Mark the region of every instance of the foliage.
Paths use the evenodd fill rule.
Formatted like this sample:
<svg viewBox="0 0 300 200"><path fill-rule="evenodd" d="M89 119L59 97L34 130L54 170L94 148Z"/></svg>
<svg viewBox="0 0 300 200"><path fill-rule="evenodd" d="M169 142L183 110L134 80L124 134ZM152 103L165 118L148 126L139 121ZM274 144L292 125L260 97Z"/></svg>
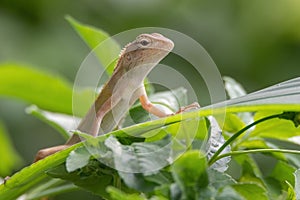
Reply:
<svg viewBox="0 0 300 200"><path fill-rule="evenodd" d="M300 166L299 157L300 151L285 148L283 142L299 145L300 129L298 128L300 117L299 91L300 79L296 78L278 85L247 95L214 105L185 113L151 121L147 121L149 116L139 111L141 106L137 104L131 109L130 113L140 124L135 125L131 122L125 123L128 127L94 138L79 132L74 133L86 138L85 142L80 143L22 169L0 186L0 199L14 199L23 194L25 199L33 199L45 196L50 196L81 188L94 193L107 199L242 199L299 199L299 170ZM5 64L0 67L0 81L6 86L0 88L0 95L14 97L35 104L28 112L54 127L66 137L69 128L64 125L71 120L71 85L61 78L53 75L46 74L33 68L22 67L15 64ZM90 46L94 47L108 35L100 30L83 25L69 18L72 25ZM154 94L152 98L163 106L164 100L185 102L185 90L180 88L172 92L163 92ZM222 134L226 140L216 139L216 143L221 146L211 157L207 156L211 150L207 145L214 145L209 139L219 133L218 129L213 129L214 121L209 117L212 113L216 114L215 118L219 120L220 124L224 123ZM260 153L272 158L276 161L270 174L265 174L261 169L251 153ZM226 84L229 96L244 94L241 86L230 78L225 78ZM224 171L229 161L236 162L241 171L240 177L234 178ZM167 105L173 110L177 110L181 104ZM226 117L223 122L218 115L226 111ZM213 166L218 162L223 166L222 170ZM99 59L103 60L106 54L99 54Z"/></svg>

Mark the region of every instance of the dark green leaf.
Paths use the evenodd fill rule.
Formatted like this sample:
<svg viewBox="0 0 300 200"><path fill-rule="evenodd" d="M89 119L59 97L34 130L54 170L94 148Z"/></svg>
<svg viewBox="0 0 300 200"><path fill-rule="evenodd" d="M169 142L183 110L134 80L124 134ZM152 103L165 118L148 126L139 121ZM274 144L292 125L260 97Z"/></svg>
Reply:
<svg viewBox="0 0 300 200"><path fill-rule="evenodd" d="M195 199L198 190L207 186L209 182L208 179L208 175L206 169L207 169L207 165L206 158L200 151L193 150L185 153L179 158L175 162L171 167L171 171L175 180L182 192L184 200L185 199Z"/></svg>
<svg viewBox="0 0 300 200"><path fill-rule="evenodd" d="M24 100L41 108L51 111L72 114L72 86L65 80L61 77L48 73L43 72L39 70L25 66L13 64L2 64L0 67L0 95L12 97Z"/></svg>
<svg viewBox="0 0 300 200"><path fill-rule="evenodd" d="M236 183L236 181L230 176L228 174L217 171L217 170L210 169L208 170L209 180L209 186L211 186L216 190L218 190L226 185L231 185Z"/></svg>
<svg viewBox="0 0 300 200"><path fill-rule="evenodd" d="M87 25L85 25L77 21L73 18L69 16L66 18L77 32L93 51L96 55L103 66L106 70L109 75L111 75L114 69L119 53L121 49L118 43L114 40L105 32L104 31L94 27Z"/></svg>
<svg viewBox="0 0 300 200"><path fill-rule="evenodd" d="M255 168L257 167L255 163L251 162L253 160L247 159L245 159L242 165L242 174L239 180L239 182L250 183L248 182L256 183L261 186L264 187L264 182L262 178L262 176L259 170L259 169Z"/></svg>
<svg viewBox="0 0 300 200"><path fill-rule="evenodd" d="M108 194L109 193L112 200L146 200L148 199L140 194L127 194L116 188L112 187L108 187L107 190Z"/></svg>
<svg viewBox="0 0 300 200"><path fill-rule="evenodd" d="M282 187L281 183L277 180L271 177L266 177L268 178L264 178L264 182L268 191L268 195L270 199L281 199L283 198L279 198L283 195L282 192Z"/></svg>
<svg viewBox="0 0 300 200"><path fill-rule="evenodd" d="M107 186L116 186L120 181L115 170L107 167L95 159L91 159L87 165L82 168L77 170L70 173L67 171L65 163L62 164L47 171L47 174L55 178L59 178L73 182L76 185L87 190L99 195L105 198L109 198L109 194L105 191ZM124 191L128 191L125 185L121 185Z"/></svg>
<svg viewBox="0 0 300 200"><path fill-rule="evenodd" d="M167 136L163 139L155 142L139 143L133 143L130 145L123 145L115 138L112 136L105 141L105 145L113 152L115 168L119 171L127 173L141 173L147 175L154 173L154 175L157 171L166 166L169 165L169 161L171 152L171 137Z"/></svg>
<svg viewBox="0 0 300 200"><path fill-rule="evenodd" d="M294 171L295 173L295 168L287 163L286 162L278 161L275 167L270 175L273 178L279 181L282 185L282 187L286 187L286 182L284 181L287 181L293 185L295 185L295 179L293 175Z"/></svg>
<svg viewBox="0 0 300 200"><path fill-rule="evenodd" d="M283 119L289 120L293 122L296 128L299 126L300 122L300 112L285 112L282 114L283 115L278 118Z"/></svg>
<svg viewBox="0 0 300 200"><path fill-rule="evenodd" d="M64 136L65 139L68 139L70 136L69 130L74 130L76 127L76 121L78 122L80 120L78 119L75 121L75 117L73 116L57 113L55 113L43 110L34 105L30 106L31 107L26 108L26 112L36 117L42 121L43 121L54 128L59 132L60 132L62 136Z"/></svg>
<svg viewBox="0 0 300 200"><path fill-rule="evenodd" d="M236 191L232 190L232 188L228 189L225 187L236 183L236 181L231 177L225 173L223 173L213 169L208 169L209 182L208 186L197 191L197 199L201 200L202 199L225 199L227 198L240 199L240 195L238 195Z"/></svg>

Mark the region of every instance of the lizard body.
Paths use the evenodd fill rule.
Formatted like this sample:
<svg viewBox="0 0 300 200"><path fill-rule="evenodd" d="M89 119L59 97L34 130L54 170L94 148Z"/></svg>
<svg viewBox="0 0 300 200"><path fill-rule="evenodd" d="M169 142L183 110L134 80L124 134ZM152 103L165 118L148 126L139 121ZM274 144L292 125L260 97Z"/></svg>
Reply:
<svg viewBox="0 0 300 200"><path fill-rule="evenodd" d="M144 109L149 112L159 117L164 117L169 115L167 114L156 107L149 101L143 84L144 79L148 74L174 47L174 43L169 39L158 33L153 33L151 34L141 34L132 42L126 45L124 49L121 51L119 59L112 75L101 91L96 100L78 126L76 130L95 136L109 132L118 124L121 119L138 98L139 99ZM69 140L63 145L48 148L40 150L37 154L34 162L81 141L80 137L76 134L73 134Z"/></svg>
<svg viewBox="0 0 300 200"><path fill-rule="evenodd" d="M139 97L145 96L147 97L143 83L144 79L153 68L173 49L174 45L171 40L157 33L150 34L142 34L137 37L136 40L126 45L124 49L121 51L119 59L112 75L101 91L94 103L86 115L82 120L77 129L82 132L97 136L100 130L100 134L104 134L110 131L114 128L129 109ZM81 141L78 135L73 135L67 142L66 144L71 145ZM155 115L159 115L159 112L153 112L149 111Z"/></svg>

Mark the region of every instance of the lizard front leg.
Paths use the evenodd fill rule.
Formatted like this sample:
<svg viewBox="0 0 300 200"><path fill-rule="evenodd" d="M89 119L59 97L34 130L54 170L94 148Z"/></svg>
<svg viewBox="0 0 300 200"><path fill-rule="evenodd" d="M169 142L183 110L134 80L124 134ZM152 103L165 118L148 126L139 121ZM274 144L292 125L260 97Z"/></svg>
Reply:
<svg viewBox="0 0 300 200"><path fill-rule="evenodd" d="M188 111L188 110L200 108L200 105L196 102L193 103L187 106L183 107L182 107L176 112L172 114L169 114L162 110L158 108L158 107L151 103L151 102L148 97L146 92L144 86L143 87L139 89L140 94L139 99L142 106L146 111L158 117L166 117L171 115L178 114L182 112Z"/></svg>

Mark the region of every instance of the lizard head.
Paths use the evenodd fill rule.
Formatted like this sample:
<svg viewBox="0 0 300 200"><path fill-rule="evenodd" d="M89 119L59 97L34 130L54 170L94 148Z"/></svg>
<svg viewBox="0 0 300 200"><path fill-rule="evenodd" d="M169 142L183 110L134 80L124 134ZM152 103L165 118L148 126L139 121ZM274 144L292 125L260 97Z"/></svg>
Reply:
<svg viewBox="0 0 300 200"><path fill-rule="evenodd" d="M174 43L169 39L158 33L152 33L150 34L142 34L136 37L136 39L132 42L126 45L124 49L121 52L119 61L121 61L123 66L127 66L131 68L141 65L148 64L153 64L154 66L168 54L173 49L174 45Z"/></svg>

